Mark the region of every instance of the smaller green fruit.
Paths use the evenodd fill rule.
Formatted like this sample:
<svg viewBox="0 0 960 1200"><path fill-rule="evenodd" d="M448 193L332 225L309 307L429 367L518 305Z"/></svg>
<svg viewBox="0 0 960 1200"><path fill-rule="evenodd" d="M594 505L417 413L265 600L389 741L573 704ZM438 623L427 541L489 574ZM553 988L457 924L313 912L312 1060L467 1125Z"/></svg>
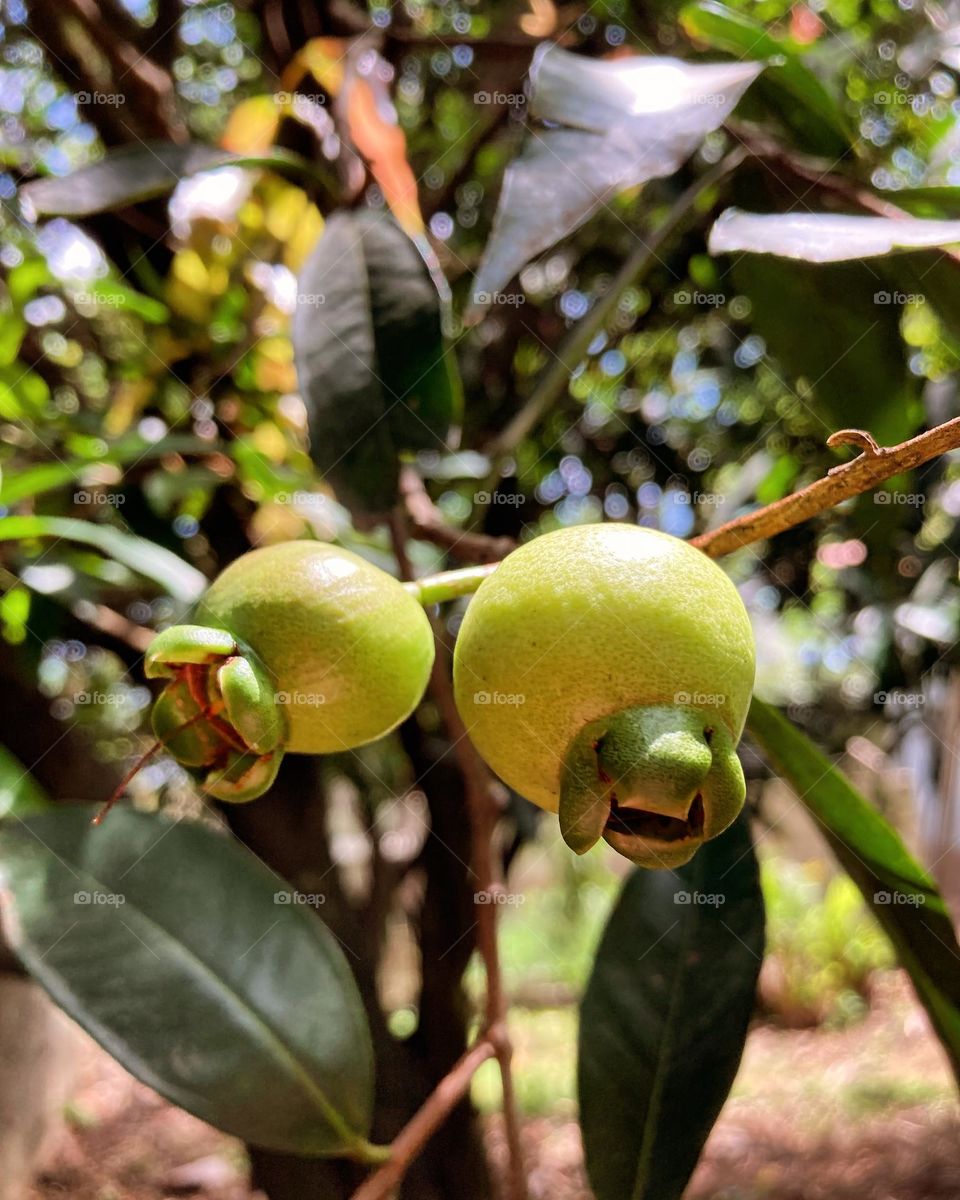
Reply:
<svg viewBox="0 0 960 1200"><path fill-rule="evenodd" d="M433 633L423 609L398 581L360 557L333 545L303 540L254 550L234 562L213 582L198 608L205 625L175 626L158 635L147 651L146 675L171 679L153 710L155 734L175 758L197 776L205 790L224 800L245 801L260 795L273 783L284 751L316 754L347 750L381 737L406 718L422 698L434 659Z"/></svg>

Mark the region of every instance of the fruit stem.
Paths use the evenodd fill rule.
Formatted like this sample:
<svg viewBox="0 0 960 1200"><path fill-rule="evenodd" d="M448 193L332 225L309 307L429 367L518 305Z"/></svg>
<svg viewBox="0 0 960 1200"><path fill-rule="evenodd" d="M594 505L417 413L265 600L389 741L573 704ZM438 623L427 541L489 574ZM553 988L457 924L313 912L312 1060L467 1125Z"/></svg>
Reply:
<svg viewBox="0 0 960 1200"><path fill-rule="evenodd" d="M402 585L425 607L444 602L475 592L483 581L496 569L499 563L474 566L443 572L406 583Z"/></svg>
<svg viewBox="0 0 960 1200"><path fill-rule="evenodd" d="M387 1149L389 1158L352 1194L351 1200L384 1200L395 1193L407 1170L434 1134L468 1093L474 1075L481 1065L496 1055L496 1050L488 1038L480 1038L451 1069Z"/></svg>

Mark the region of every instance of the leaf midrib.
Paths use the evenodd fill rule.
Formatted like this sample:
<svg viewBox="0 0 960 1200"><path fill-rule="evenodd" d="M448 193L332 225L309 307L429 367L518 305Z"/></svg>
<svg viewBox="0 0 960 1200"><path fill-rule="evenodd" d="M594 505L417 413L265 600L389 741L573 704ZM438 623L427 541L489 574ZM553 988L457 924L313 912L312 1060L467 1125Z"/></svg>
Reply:
<svg viewBox="0 0 960 1200"><path fill-rule="evenodd" d="M669 1062L674 1048L676 1023L675 1018L679 1001L682 981L686 975L685 961L692 934L701 915L694 904L686 912L690 919L685 921L681 918L681 936L677 959L678 968L674 973L664 1026L664 1035L660 1042L643 1132L634 1184L631 1194L632 1200L644 1200L645 1191L649 1176L649 1167L659 1127L660 1105L669 1069ZM699 884L702 871L698 870L696 883Z"/></svg>

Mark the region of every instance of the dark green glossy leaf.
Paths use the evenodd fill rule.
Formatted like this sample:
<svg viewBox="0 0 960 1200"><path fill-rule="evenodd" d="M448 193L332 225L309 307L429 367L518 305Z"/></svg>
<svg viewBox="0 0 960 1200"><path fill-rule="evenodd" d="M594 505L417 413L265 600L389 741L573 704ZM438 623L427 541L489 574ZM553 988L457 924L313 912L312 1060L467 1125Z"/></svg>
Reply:
<svg viewBox="0 0 960 1200"><path fill-rule="evenodd" d="M369 212L337 212L327 222L324 233L301 273L292 331L300 386L310 417L311 455L345 501L358 508L382 512L396 500L400 453L420 449L443 450L451 423L458 420L463 399L454 354L444 338L440 295L418 249L389 215Z"/></svg>
<svg viewBox="0 0 960 1200"><path fill-rule="evenodd" d="M800 55L790 42L772 36L762 23L715 0L701 0L684 6L680 14L681 25L689 36L715 49L756 60L771 60L756 90L795 134L803 148L815 153L838 157L849 151L852 141L850 127L838 103L813 72L805 66Z"/></svg>
<svg viewBox="0 0 960 1200"><path fill-rule="evenodd" d="M0 541L40 538L54 538L91 546L163 587L169 595L185 603L191 603L200 597L207 584L206 577L172 552L150 541L110 525L77 519L46 516L12 516L0 518Z"/></svg>
<svg viewBox="0 0 960 1200"><path fill-rule="evenodd" d="M588 1173L597 1200L678 1200L736 1075L751 1014L764 943L764 915L756 859L744 816L726 834L706 844L689 864L675 872L636 870L628 879L603 936L581 1009L579 1048L580 1114Z"/></svg>
<svg viewBox="0 0 960 1200"><path fill-rule="evenodd" d="M204 171L226 166L262 167L309 176L318 174L308 161L295 153L279 150L263 156L243 156L200 144L152 142L115 150L99 161L67 175L34 180L20 188L20 199L32 216L82 217L142 202L171 192L180 180Z"/></svg>
<svg viewBox="0 0 960 1200"><path fill-rule="evenodd" d="M857 884L896 949L940 1037L956 1073L960 1076L960 950L951 917L932 878L907 850L898 834L801 731L773 708L754 697L748 719L748 729L777 772L791 785L817 820L840 863Z"/></svg>
<svg viewBox="0 0 960 1200"><path fill-rule="evenodd" d="M919 217L938 219L960 219L960 187L952 186L921 186L879 192L881 198Z"/></svg>
<svg viewBox="0 0 960 1200"><path fill-rule="evenodd" d="M881 444L895 444L914 434L922 418L916 378L910 372L900 330L901 307L877 301L888 289L887 280L867 263L808 264L767 256L747 254L737 259L732 272L737 288L751 299L753 328L764 338L768 351L783 369L787 381L822 420L822 441L836 429L855 426L869 430Z"/></svg>
<svg viewBox="0 0 960 1200"><path fill-rule="evenodd" d="M337 942L312 910L276 898L291 894L280 880L235 840L192 822L172 823L161 816L117 809L100 828L91 827L91 807L67 807L3 825L0 835L0 877L11 899L6 924L14 951L55 1000L134 1075L189 1112L245 1140L280 1151L319 1156L363 1153L372 1107L372 1049L358 990Z"/></svg>

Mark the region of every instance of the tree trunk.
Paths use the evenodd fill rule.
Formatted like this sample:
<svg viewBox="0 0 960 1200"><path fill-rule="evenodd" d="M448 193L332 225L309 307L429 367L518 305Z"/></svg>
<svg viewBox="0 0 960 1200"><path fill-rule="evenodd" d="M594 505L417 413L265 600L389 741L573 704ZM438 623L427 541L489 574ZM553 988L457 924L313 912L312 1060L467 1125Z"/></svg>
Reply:
<svg viewBox="0 0 960 1200"><path fill-rule="evenodd" d="M473 949L471 887L468 877L469 835L462 781L456 769L424 751L422 736L413 719L403 728L403 741L431 808L431 828L420 859L427 881L420 921L420 948L424 966L418 1031L403 1042L390 1035L377 999L376 974L381 952L379 926L351 905L343 893L329 851L325 826L325 799L319 760L301 756L288 756L269 795L248 805L223 807L231 828L254 852L298 890L325 894L321 917L343 944L370 1019L377 1073L373 1141L390 1142L466 1048L468 1014L460 981ZM476 1116L468 1101L459 1106L410 1170L401 1190L402 1200L489 1200L490 1183ZM308 1160L250 1147L254 1184L272 1200L347 1200L363 1177L364 1169L342 1161Z"/></svg>

